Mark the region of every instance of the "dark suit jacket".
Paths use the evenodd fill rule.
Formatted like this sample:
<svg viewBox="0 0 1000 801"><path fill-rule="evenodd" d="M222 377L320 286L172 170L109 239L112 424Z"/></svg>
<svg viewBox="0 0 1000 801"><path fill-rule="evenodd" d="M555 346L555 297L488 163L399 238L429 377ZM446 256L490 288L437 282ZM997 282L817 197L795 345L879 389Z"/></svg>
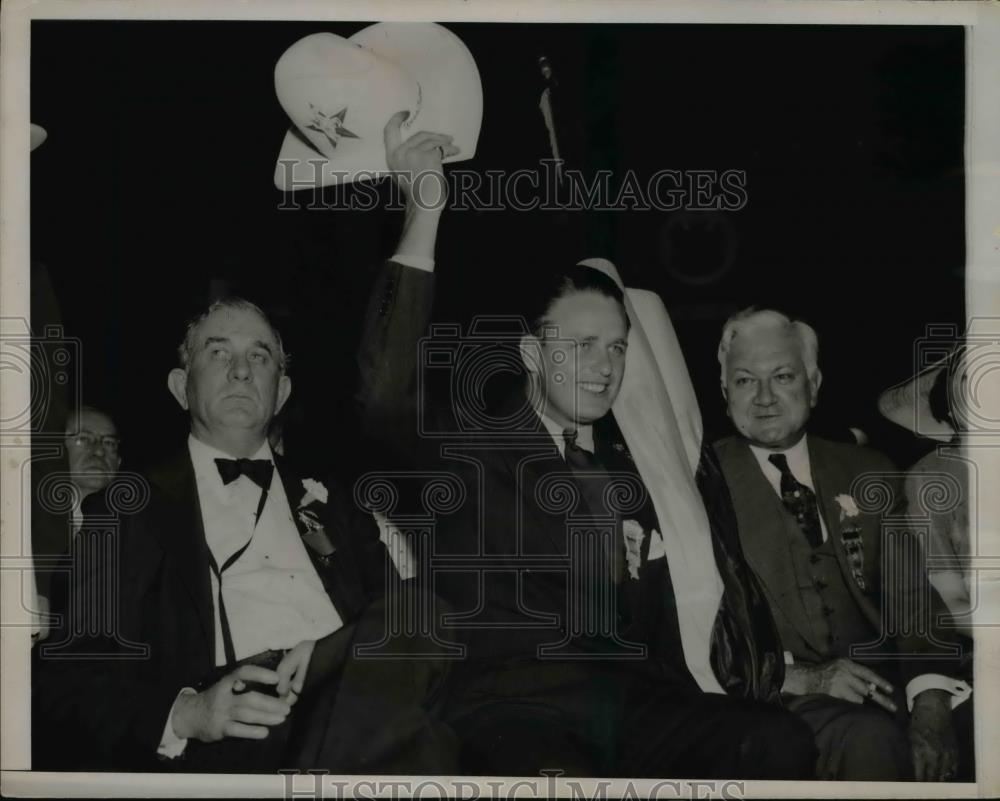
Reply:
<svg viewBox="0 0 1000 801"><path fill-rule="evenodd" d="M514 555L565 556L568 552L566 513L544 510L535 495L540 483L554 473L567 473L567 465L537 417L532 417L517 438L484 432L455 439L420 436L420 427L456 431L455 408L441 408L418 396L420 362L416 343L427 333L434 288L433 274L388 262L380 271L367 315L359 358L362 382L359 400L369 433L395 454L398 466L431 465L463 477L469 499L459 514L439 520L436 553L475 555L507 561L508 569L483 576L443 573L436 588L458 611L478 609L472 620L497 628L467 628L470 662L478 663L480 684L489 671L535 661L537 646L557 641L566 616L567 574L556 570L518 569ZM713 664L725 688L733 694L766 699L775 698L783 678L783 662L769 611L744 562L723 481L708 448L697 480L708 501L717 561L727 590L713 640ZM644 552L639 581L624 581L619 602L621 638L646 644L654 658L629 665L687 687L693 684L680 652L673 595L665 560L646 561ZM635 472L612 414L595 423L596 455L608 471ZM614 642L580 639L568 645L568 650L599 651L617 647ZM441 446L475 455L477 467L442 457ZM500 404L496 417L504 418L512 409ZM531 689L522 685L517 691L527 695ZM507 681L494 672L497 682Z"/></svg>
<svg viewBox="0 0 1000 801"><path fill-rule="evenodd" d="M119 512L134 488L115 481L85 509L87 521L77 538L81 549L98 540L102 530L112 531L113 555L93 551L84 562L84 593L117 603L117 624L113 631L86 632L87 617L96 610L77 605L68 625L42 646L34 689L37 713L70 736L54 754L48 749L36 751L35 760L60 769L144 770L161 768L156 752L170 709L179 690L186 686L199 688L210 682L215 666L214 611L208 555L193 469L186 450L176 459L151 474L148 501L135 511ZM357 617L384 581L385 555L373 520L359 519L331 483L323 523L336 552L326 560L307 547L313 563L345 625ZM305 490L289 465L277 463L293 516ZM66 630L74 624L83 627L74 637Z"/></svg>
<svg viewBox="0 0 1000 801"><path fill-rule="evenodd" d="M892 573L883 579L884 561L882 527L884 517L905 515L905 501L897 471L887 458L876 451L850 444L834 442L810 435L807 441L818 506L834 548L845 583L863 615L871 623L873 640L883 629L883 607L888 604L908 615L925 614L933 622L944 606L923 575ZM730 436L714 445L725 477L730 489L746 558L762 584L775 617L781 616L801 641L784 645L789 651L823 653L824 644L816 641L800 596L780 592L793 568L788 552L774 545L785 540L787 530L797 531L797 524L763 473L745 439ZM933 631L936 642L921 633L921 627L911 618L900 621L900 633L893 637L897 651L920 656L898 660L901 676L905 681L924 672L953 673L956 662L942 657L954 638L940 631ZM845 521L837 495L850 496L853 482L866 472L883 476L885 507L876 512L860 511L849 527L859 529L863 553L862 588L854 577L844 542ZM915 547L915 540L908 535L887 540L901 551L894 566L918 566L912 555L903 558L902 549Z"/></svg>

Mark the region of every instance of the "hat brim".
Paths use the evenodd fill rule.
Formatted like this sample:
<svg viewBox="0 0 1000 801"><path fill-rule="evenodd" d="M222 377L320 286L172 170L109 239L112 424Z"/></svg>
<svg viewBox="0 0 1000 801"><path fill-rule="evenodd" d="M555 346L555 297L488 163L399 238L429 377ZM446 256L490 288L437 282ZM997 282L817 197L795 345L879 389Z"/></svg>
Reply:
<svg viewBox="0 0 1000 801"><path fill-rule="evenodd" d="M945 369L951 354L925 368L909 379L884 391L878 398L878 409L885 418L919 436L944 442L950 442L957 433L949 423L937 419L931 411L929 395L940 371Z"/></svg>
<svg viewBox="0 0 1000 801"><path fill-rule="evenodd" d="M41 126L34 124L30 124L30 151L34 150L44 143L48 135L46 130Z"/></svg>
<svg viewBox="0 0 1000 801"><path fill-rule="evenodd" d="M434 23L377 23L355 33L349 40L394 63L420 86L421 104L418 113L404 124L404 133L408 134L423 130L449 134L460 150L459 154L444 159L445 163L464 161L475 156L482 119L483 102L481 80L474 59L462 41L448 29ZM379 139L330 158L320 152L293 126L283 140L274 175L277 189L288 191L373 179L389 174L383 141Z"/></svg>

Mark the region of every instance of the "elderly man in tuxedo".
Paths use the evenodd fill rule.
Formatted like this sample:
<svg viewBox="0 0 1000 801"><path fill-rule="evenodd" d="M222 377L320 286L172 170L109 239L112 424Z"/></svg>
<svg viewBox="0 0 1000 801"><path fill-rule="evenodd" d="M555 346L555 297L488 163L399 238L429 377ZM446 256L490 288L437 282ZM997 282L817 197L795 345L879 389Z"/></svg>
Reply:
<svg viewBox="0 0 1000 801"><path fill-rule="evenodd" d="M654 501L650 480L669 482L667 474L648 470L611 410L624 384L631 326L622 289L612 277L585 265L553 267L537 287L525 288L524 314L531 331L508 343L510 356L524 361L526 383L500 399L487 430L469 431L455 421L468 411L461 396L440 404L418 395L419 341L426 334L434 292L434 247L444 198L441 158L456 152L450 137L421 131L403 140L399 114L385 128L387 160L408 199L403 233L393 258L378 272L361 348L363 401L370 430L398 451L404 465L447 473L464 483L464 506L438 519L433 554L434 585L455 610L452 627L468 650L456 674L447 713L462 742L463 770L480 774L533 775L550 768L572 775L611 775L798 778L810 776L815 757L806 727L774 703L783 665L765 605L724 522L725 488L708 452L697 477L685 454L665 449L656 455L674 460L676 483L665 505ZM688 569L706 580L689 596L675 591L689 576L673 574L667 563L687 535L694 537ZM614 485L632 500L628 511L613 509ZM418 429L418 408L433 431L448 432L439 437ZM719 507L707 509L696 482L717 502ZM658 441L656 431L643 429L637 436ZM671 516L684 509L686 530ZM598 527L611 536L586 540Z"/></svg>
<svg viewBox="0 0 1000 801"><path fill-rule="evenodd" d="M905 504L892 463L880 453L858 446L831 442L806 432L812 408L816 405L822 378L817 362L818 340L812 327L774 311L747 309L725 323L718 352L723 393L737 434L714 445L733 499L745 556L763 585L779 631L787 663L783 692L788 707L812 727L820 752L818 771L820 778L864 780L942 780L952 776L957 761L951 709L967 697L968 687L948 675L959 664L943 633L934 630L935 600L913 556L918 544L905 532L883 530L883 516L899 515ZM894 508L881 510L866 507L856 481L866 474L888 485ZM881 621L896 618L896 629L887 630Z"/></svg>
<svg viewBox="0 0 1000 801"><path fill-rule="evenodd" d="M272 772L282 768L319 768L339 772L448 772L451 768L451 732L434 722L434 705L441 694L446 664L429 658L410 662L407 649L416 639L397 638L392 659L355 660L351 645L380 642L388 607L402 598L382 594L391 571L374 521L357 513L333 484L302 475L274 455L267 439L268 426L292 392L282 340L260 308L240 298L216 302L190 324L179 350L181 365L168 373L169 391L190 417L190 433L175 459L144 478L124 474L84 509L88 519L79 535L84 553L91 554L83 598L103 592L101 609L77 604L61 637L42 653L38 681L43 715L72 736L59 753L35 752L36 765L80 769ZM92 618L109 606L115 613L109 624Z"/></svg>

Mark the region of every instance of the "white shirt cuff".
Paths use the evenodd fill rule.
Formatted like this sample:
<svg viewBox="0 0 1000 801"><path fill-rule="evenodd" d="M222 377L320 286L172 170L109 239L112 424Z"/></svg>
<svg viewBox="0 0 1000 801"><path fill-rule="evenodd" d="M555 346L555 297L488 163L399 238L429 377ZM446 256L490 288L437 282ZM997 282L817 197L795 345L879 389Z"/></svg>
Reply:
<svg viewBox="0 0 1000 801"><path fill-rule="evenodd" d="M792 652L786 650L783 653L784 664L787 666L796 664L793 656Z"/></svg>
<svg viewBox="0 0 1000 801"><path fill-rule="evenodd" d="M181 696L197 694L197 690L187 687L181 690L170 709L161 740L157 750L157 754L168 759L173 759L181 755L185 750L188 740L177 736L172 725L172 717L178 700Z"/></svg>
<svg viewBox="0 0 1000 801"><path fill-rule="evenodd" d="M433 272L435 265L435 259L421 256L402 254L395 254L391 260L402 265L418 269L429 272Z"/></svg>
<svg viewBox="0 0 1000 801"><path fill-rule="evenodd" d="M906 695L908 710L912 711L914 701L917 695L926 690L933 689L943 690L951 694L951 708L953 709L971 697L972 689L968 683L939 674L922 674L911 680L906 687Z"/></svg>

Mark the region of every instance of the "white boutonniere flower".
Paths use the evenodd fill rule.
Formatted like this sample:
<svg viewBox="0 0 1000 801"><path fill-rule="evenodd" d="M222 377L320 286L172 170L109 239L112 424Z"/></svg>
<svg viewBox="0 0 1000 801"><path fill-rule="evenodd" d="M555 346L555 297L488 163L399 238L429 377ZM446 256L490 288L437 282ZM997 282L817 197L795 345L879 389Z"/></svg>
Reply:
<svg viewBox="0 0 1000 801"><path fill-rule="evenodd" d="M305 506L315 500L322 504L326 504L328 500L328 490L322 483L315 480L307 478L302 481L303 486L306 491L306 495L303 498L300 506Z"/></svg>
<svg viewBox="0 0 1000 801"><path fill-rule="evenodd" d="M306 492L299 504L295 515L299 530L303 540L306 544L324 563L328 564L336 549L326 533L322 520L323 511L320 507L326 505L328 498L328 490L322 483L312 479L304 479L302 483Z"/></svg>
<svg viewBox="0 0 1000 801"><path fill-rule="evenodd" d="M839 506L841 511L841 519L857 517L859 514L859 510L853 497L848 494L840 494L835 497L835 500Z"/></svg>
<svg viewBox="0 0 1000 801"><path fill-rule="evenodd" d="M626 565L631 578L637 580L639 576L639 569L641 562L641 548L645 533L640 524L632 519L623 521L622 525L626 556Z"/></svg>

